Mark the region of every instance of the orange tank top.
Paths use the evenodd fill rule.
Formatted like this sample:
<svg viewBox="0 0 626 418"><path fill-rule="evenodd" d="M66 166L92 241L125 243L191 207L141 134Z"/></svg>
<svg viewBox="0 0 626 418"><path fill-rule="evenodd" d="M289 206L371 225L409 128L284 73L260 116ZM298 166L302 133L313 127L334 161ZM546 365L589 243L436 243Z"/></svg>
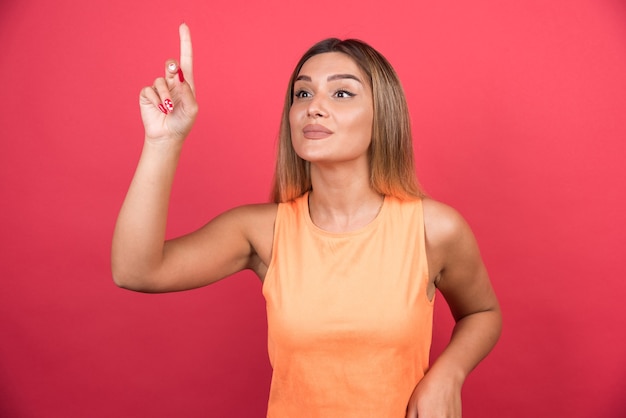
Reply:
<svg viewBox="0 0 626 418"><path fill-rule="evenodd" d="M310 218L308 208L308 193L294 201L279 204L275 226L272 259L262 288L267 308L269 357L273 370L267 413L268 418L320 417L341 418L404 418L408 401L415 387L427 370L432 333L433 302L427 298L428 273L425 246L422 200L403 201L387 196L377 217L365 227L348 233L330 233L315 226Z"/></svg>

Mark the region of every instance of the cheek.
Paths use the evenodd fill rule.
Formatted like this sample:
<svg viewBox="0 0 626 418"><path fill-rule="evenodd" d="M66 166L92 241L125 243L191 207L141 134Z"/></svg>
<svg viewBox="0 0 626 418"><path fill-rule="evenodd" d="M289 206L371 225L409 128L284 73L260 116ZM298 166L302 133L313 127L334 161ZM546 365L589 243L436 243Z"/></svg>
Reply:
<svg viewBox="0 0 626 418"><path fill-rule="evenodd" d="M373 126L373 110L369 109L365 110L365 109L358 113L354 115L353 124L354 128L358 130L369 137L371 137L372 130Z"/></svg>

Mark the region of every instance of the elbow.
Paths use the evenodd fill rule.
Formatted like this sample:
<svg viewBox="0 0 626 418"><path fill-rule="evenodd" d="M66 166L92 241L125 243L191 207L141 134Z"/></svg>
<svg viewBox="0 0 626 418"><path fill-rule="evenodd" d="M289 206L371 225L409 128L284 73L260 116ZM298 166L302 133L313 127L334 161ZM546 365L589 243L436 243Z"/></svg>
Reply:
<svg viewBox="0 0 626 418"><path fill-rule="evenodd" d="M111 268L111 273L114 284L120 288L133 291L147 293L152 293L156 292L152 288L150 275L141 273L132 268L127 268L112 261Z"/></svg>
<svg viewBox="0 0 626 418"><path fill-rule="evenodd" d="M114 284L118 287L124 289L132 290L132 285L131 287L130 282L126 276L122 274L118 273L114 270L112 272L112 276Z"/></svg>
<svg viewBox="0 0 626 418"><path fill-rule="evenodd" d="M130 290L136 290L136 279L134 279L132 275L116 266L112 265L111 271L114 284L120 288Z"/></svg>
<svg viewBox="0 0 626 418"><path fill-rule="evenodd" d="M127 268L125 268L124 263L113 253L111 257L111 262L110 267L113 281L116 286L127 289L129 286L130 280L130 276L129 272Z"/></svg>
<svg viewBox="0 0 626 418"><path fill-rule="evenodd" d="M153 293L158 292L156 284L158 282L157 277L158 269L154 268L152 264L144 262L138 257L131 255L126 251L121 251L114 246L111 254L110 263L111 273L114 284L120 288L133 291L145 293Z"/></svg>

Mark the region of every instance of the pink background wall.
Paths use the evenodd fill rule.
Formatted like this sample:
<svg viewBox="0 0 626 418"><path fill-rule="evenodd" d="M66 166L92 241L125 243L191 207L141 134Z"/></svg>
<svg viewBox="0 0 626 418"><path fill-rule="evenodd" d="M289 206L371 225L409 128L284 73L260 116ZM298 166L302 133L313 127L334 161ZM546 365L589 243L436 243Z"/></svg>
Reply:
<svg viewBox="0 0 626 418"><path fill-rule="evenodd" d="M177 25L184 20L190 25L195 42L196 76L201 113L184 151L172 202L170 232L173 236L197 227L221 211L238 204L264 201L268 197L281 104L289 73L301 53L315 41L330 36L362 38L386 54L404 81L414 124L419 175L429 194L458 208L473 226L504 310L505 329L498 347L467 381L464 391L464 417L626 417L625 304L626 192L626 5L618 0L437 1L286 1L135 1L3 0L0 4L0 236L0 417L264 417L270 374L267 357L264 305L258 280L246 272L207 288L178 294L144 295L115 288L109 273L109 250L113 224L142 147L142 132L137 103L138 90L161 74L164 59L178 55ZM444 345L452 322L440 302L436 320L435 353Z"/></svg>

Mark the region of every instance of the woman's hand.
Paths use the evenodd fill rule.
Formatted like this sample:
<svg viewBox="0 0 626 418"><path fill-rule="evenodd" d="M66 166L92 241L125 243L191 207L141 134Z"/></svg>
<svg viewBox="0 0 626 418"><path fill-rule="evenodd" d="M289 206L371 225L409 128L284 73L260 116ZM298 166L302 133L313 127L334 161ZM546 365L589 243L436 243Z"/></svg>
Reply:
<svg viewBox="0 0 626 418"><path fill-rule="evenodd" d="M179 26L180 46L180 61L168 60L165 64L165 77L156 78L152 86L142 88L140 95L140 110L145 130L146 140L154 143L162 141L182 141L189 133L195 120L198 108L195 96L195 88L193 80L193 58L191 38L188 26L184 23Z"/></svg>
<svg viewBox="0 0 626 418"><path fill-rule="evenodd" d="M431 369L417 385L410 399L407 410L406 418L461 418L461 391L462 383L444 376L437 376L437 370Z"/></svg>

